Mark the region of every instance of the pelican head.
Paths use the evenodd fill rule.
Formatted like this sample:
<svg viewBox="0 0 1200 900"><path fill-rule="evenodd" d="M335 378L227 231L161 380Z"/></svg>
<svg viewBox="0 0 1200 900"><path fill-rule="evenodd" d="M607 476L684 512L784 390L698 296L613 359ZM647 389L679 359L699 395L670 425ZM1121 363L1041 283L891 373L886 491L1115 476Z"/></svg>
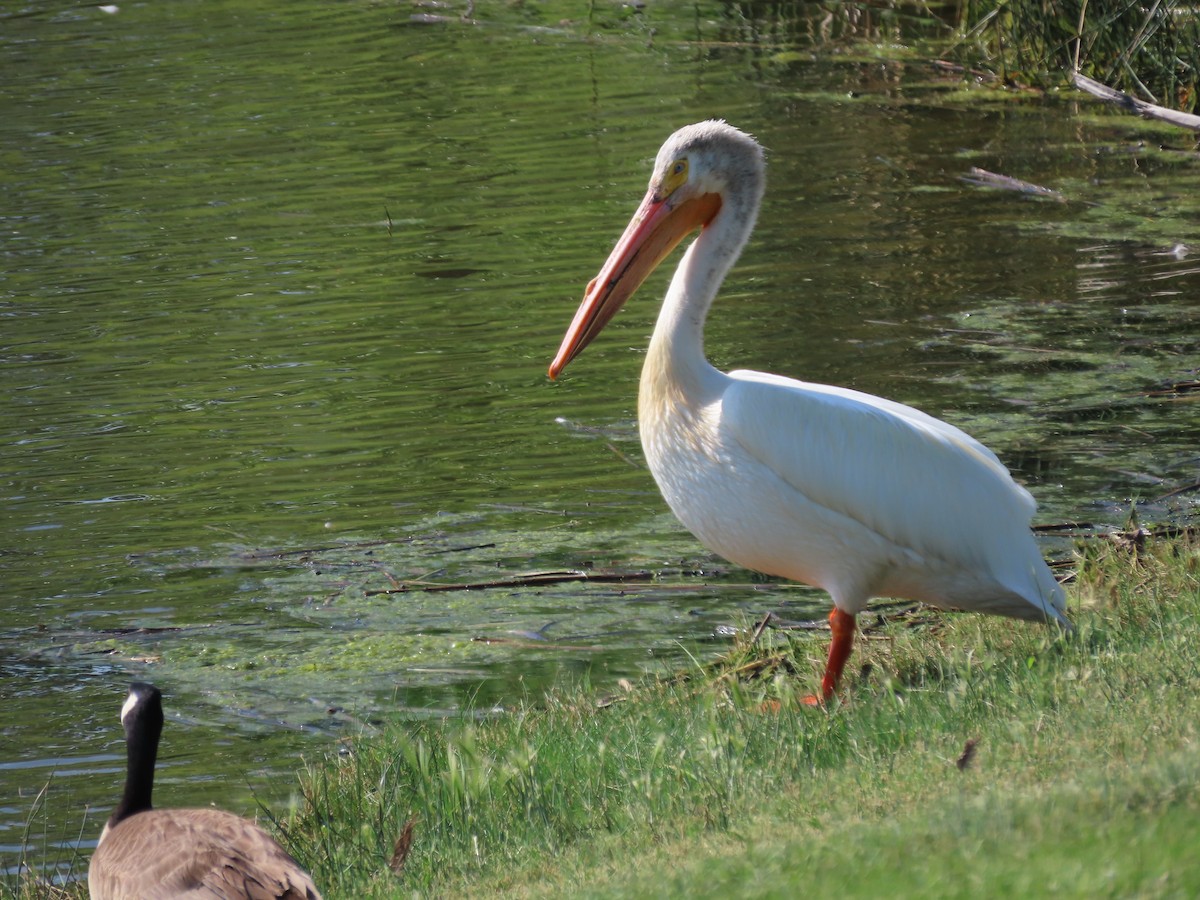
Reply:
<svg viewBox="0 0 1200 900"><path fill-rule="evenodd" d="M724 218L736 220L745 236L751 231L765 185L763 150L753 137L722 121L712 119L677 130L660 148L645 197L598 275L589 282L584 297L548 371L552 380L591 342L653 271L689 233L713 224L724 209ZM726 246L726 252L738 253L745 238Z"/></svg>

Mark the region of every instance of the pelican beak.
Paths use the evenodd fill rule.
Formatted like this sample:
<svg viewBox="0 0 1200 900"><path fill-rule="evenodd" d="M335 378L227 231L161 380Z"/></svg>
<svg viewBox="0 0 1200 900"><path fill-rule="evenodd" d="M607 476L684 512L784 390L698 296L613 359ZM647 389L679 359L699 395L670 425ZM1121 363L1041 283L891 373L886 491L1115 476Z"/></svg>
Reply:
<svg viewBox="0 0 1200 900"><path fill-rule="evenodd" d="M582 301L549 369L549 378L556 379L561 372L601 331L650 274L687 234L708 224L721 208L720 194L704 194L678 201L671 195L662 198L651 187L598 275L588 284Z"/></svg>

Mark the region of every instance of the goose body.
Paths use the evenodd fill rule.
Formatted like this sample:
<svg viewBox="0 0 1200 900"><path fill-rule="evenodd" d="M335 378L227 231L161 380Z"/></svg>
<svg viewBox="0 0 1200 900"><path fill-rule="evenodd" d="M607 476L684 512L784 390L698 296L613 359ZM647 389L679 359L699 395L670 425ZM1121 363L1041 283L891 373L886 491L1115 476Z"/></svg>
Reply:
<svg viewBox="0 0 1200 900"><path fill-rule="evenodd" d="M124 795L103 830L88 870L89 895L95 900L166 900L170 898L207 898L213 900L321 900L309 875L260 826L230 813L211 808L155 809L151 804L154 768L163 721L161 694L153 685L133 683L121 715L126 736L128 767Z"/></svg>
<svg viewBox="0 0 1200 900"><path fill-rule="evenodd" d="M710 121L680 129L660 149L646 196L600 273L590 284L549 372L553 379L593 339L653 269L686 235L699 230L670 283L644 362L638 397L639 430L648 465L667 503L682 523L712 550L739 565L823 588L831 595L833 641L818 703L833 696L853 642L856 615L877 595L917 599L936 606L1057 622L1068 628L1063 592L1039 553L1029 527L1036 504L991 451L959 429L911 407L865 393L753 371L719 372L703 355L703 327L710 304L753 229L765 185L762 148L749 136L722 122Z"/></svg>

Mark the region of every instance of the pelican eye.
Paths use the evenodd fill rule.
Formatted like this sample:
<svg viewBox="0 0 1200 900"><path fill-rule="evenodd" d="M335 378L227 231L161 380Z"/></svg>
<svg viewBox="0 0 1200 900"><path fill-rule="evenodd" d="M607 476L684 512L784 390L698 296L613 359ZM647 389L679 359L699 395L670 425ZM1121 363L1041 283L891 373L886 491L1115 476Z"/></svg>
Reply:
<svg viewBox="0 0 1200 900"><path fill-rule="evenodd" d="M662 194L668 196L685 183L688 178L689 165L686 157L682 157L675 160L668 170L662 182Z"/></svg>

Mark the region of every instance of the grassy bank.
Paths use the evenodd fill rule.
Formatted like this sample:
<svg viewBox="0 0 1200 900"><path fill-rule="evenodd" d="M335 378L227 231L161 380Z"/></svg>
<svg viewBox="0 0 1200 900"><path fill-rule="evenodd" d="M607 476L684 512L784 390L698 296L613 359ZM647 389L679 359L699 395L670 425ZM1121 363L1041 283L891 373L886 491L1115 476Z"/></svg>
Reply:
<svg viewBox="0 0 1200 900"><path fill-rule="evenodd" d="M1062 638L1049 629L976 616L940 616L932 627L900 618L864 642L844 702L828 711L805 709L795 701L814 685L822 645L810 637L778 637L775 645L740 649L724 665L604 698L580 688L487 720L399 726L383 737L362 741L344 761L313 767L303 780L311 811L290 825L289 841L332 896L465 895L725 896L770 895L907 896L1189 896L1200 894L1200 627L1200 554L1194 544L1179 542L1152 547L1138 556L1104 545L1083 560L1074 590L1076 633ZM397 839L407 831L411 844L397 856Z"/></svg>
<svg viewBox="0 0 1200 900"><path fill-rule="evenodd" d="M282 828L282 840L311 870L328 897L467 896L616 896L1179 897L1200 895L1200 560L1200 545L1183 538L1135 549L1097 541L1082 559L1070 595L1076 632L1062 637L1050 628L973 615L896 616L876 627L870 616L842 702L827 710L805 708L797 700L817 683L825 637L769 632L712 666L602 694L580 685L503 714L391 727L385 734L357 739L349 755L314 763L301 778L306 810ZM0 892L25 896L85 896L82 886L54 893L28 880Z"/></svg>

